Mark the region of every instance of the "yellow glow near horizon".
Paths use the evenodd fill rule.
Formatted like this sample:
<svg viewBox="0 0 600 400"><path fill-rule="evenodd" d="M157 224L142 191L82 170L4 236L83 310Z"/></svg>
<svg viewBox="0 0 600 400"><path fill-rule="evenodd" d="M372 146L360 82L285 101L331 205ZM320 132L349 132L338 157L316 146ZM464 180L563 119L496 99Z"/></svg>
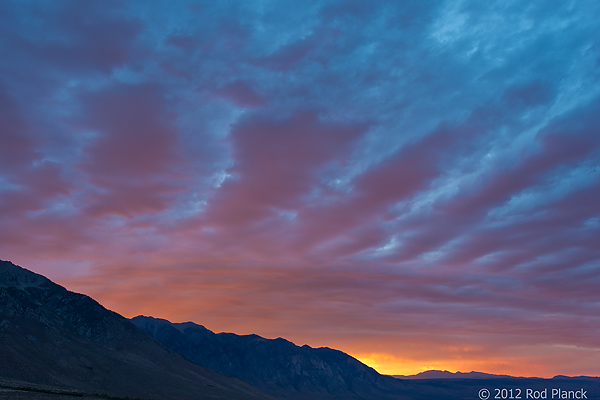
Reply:
<svg viewBox="0 0 600 400"><path fill-rule="evenodd" d="M545 378L550 378L560 373L552 369L553 363L550 363L550 372L546 371L537 364L524 362L524 360L516 360L511 358L501 359L491 357L483 360L471 359L453 360L449 359L436 361L430 359L425 361L408 358L399 357L386 353L353 353L352 356L375 370L381 374L388 375L415 375L419 373L431 370L447 371L452 373L461 372L466 373L474 371L493 374L503 374L515 376L535 376ZM571 375L586 375L586 373L571 373Z"/></svg>
<svg viewBox="0 0 600 400"><path fill-rule="evenodd" d="M449 366L445 363L439 362L432 362L430 361L426 363L404 358L396 357L392 355L383 353L372 353L368 354L354 354L353 357L365 364L373 368L379 373L387 375L412 375L429 370L449 370ZM450 372L457 372L455 370Z"/></svg>

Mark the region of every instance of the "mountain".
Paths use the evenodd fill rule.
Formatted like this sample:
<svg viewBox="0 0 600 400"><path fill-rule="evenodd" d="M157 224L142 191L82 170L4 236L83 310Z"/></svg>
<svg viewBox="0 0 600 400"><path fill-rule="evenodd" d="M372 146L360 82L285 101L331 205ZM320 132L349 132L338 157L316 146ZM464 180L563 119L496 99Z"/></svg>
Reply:
<svg viewBox="0 0 600 400"><path fill-rule="evenodd" d="M486 380L497 379L520 380L518 379L537 380L543 380L547 381L547 379L532 377L519 377L507 375L501 375L472 371L467 373L459 372L454 373L444 370L429 370L413 375L393 375L394 378L408 380L431 380L454 379ZM550 379L557 380L576 381L574 380L589 381L600 381L600 377L588 376L573 376L557 375Z"/></svg>
<svg viewBox="0 0 600 400"><path fill-rule="evenodd" d="M299 347L281 338L272 340L253 335L216 334L201 326L192 323L176 324L148 317L136 317L133 322L144 329L139 328L123 317L106 309L89 297L69 291L44 277L4 261L0 261L0 399L67 399L82 398L92 400L123 399L189 400L193 399L262 400L428 400L436 399L459 400L479 398L479 390L487 387L493 396L498 388L548 390L548 397L556 389L581 394L584 390L588 398L600 398L600 377L557 377L552 379L524 378L398 379L380 374L346 354L327 348ZM167 343L178 352L168 349L143 331ZM7 386L25 388L30 392L9 390ZM212 368L231 376L225 376L206 367ZM247 384L254 383L262 392Z"/></svg>
<svg viewBox="0 0 600 400"><path fill-rule="evenodd" d="M269 397L237 379L224 376L187 360L158 343L123 317L106 309L88 296L71 292L42 276L5 261L0 261L0 383L17 381L20 386L63 388L82 392L165 400L186 399L228 399L250 400L265 399Z"/></svg>
<svg viewBox="0 0 600 400"><path fill-rule="evenodd" d="M429 370L413 375L394 375L395 378L404 379L496 379L507 378L511 379L516 378L508 375L498 375L472 371L467 373L459 372L453 373L448 371L434 370Z"/></svg>
<svg viewBox="0 0 600 400"><path fill-rule="evenodd" d="M216 334L202 326L191 322L181 323L172 323L166 320L142 316L137 316L131 321L164 345L193 361L227 375L234 376L280 399L301 400L352 400L356 399L369 400L431 400L435 399L454 400L465 400L479 398L479 391L486 387L493 396L497 395L496 389L513 389L514 394L520 389L525 399L526 388L539 392L548 389L548 396L552 395L552 388L573 392L585 390L588 398L598 398L600 394L600 377L578 377L574 378L558 376L552 379L523 378L474 372L453 374L446 371L433 371L420 374L420 380L413 377L400 379L379 374L374 370L341 351L323 348L300 347L284 339L266 339L256 335L237 335L230 333Z"/></svg>
<svg viewBox="0 0 600 400"><path fill-rule="evenodd" d="M312 348L307 345L300 347L284 339L266 339L256 335L238 335L230 333L222 333L216 334L202 326L191 322L183 323L172 323L166 320L142 316L137 316L130 321L167 347L183 355L190 360L226 375L237 377L255 387L276 397L287 399L402 399L407 385L391 377L382 375L343 352L327 348Z"/></svg>

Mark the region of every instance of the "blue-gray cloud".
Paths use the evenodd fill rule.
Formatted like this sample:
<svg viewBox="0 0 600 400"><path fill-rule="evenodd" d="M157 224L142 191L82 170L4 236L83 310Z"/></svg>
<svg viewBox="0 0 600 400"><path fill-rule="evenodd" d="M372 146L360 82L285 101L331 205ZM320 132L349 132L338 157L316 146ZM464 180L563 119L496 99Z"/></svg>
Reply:
<svg viewBox="0 0 600 400"><path fill-rule="evenodd" d="M597 330L598 281L600 121L596 115L600 99L599 6L594 0L559 3L505 1L373 2L349 1L318 1L298 7L297 2L76 2L4 2L0 7L0 245L5 257L66 280L75 276L108 301L128 291L143 298L144 285L132 271L146 271L162 292L173 290L169 270L190 278L189 296L215 307L219 299L239 304L240 315L273 315L272 330L283 329L296 316L337 334L340 326L364 340L364 324L391 343L400 328L410 337L446 326L448 334L489 347L494 329L516 337L503 343L505 351L536 341L554 345L595 347L590 331ZM558 320L586 327L576 335L565 329L549 330ZM215 323L236 324L234 311L221 318L205 309ZM287 305L298 314L273 311L271 304ZM198 282L204 278L217 284L211 289ZM236 286L238 295L216 290ZM123 292L112 284L121 278ZM239 271L256 271L254 279ZM98 276L94 284L81 276Z"/></svg>

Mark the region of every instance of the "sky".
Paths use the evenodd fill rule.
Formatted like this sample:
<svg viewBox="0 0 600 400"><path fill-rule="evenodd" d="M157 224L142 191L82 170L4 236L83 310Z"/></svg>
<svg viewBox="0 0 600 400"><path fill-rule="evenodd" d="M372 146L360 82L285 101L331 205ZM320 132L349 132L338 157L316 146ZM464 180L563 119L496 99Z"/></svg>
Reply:
<svg viewBox="0 0 600 400"><path fill-rule="evenodd" d="M501 373L523 376L600 375L600 26L598 1L357 1L174 1L6 1L0 2L0 257L42 274L73 291L84 293L124 316L149 315L177 322L193 321L212 330L285 338L299 345L326 346L342 350L386 374L411 374L431 369Z"/></svg>

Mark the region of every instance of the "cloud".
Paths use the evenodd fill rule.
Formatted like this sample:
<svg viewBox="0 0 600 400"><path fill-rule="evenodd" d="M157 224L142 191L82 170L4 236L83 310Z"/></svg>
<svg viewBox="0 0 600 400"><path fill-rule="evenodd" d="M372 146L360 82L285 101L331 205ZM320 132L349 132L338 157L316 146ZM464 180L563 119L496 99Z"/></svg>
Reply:
<svg viewBox="0 0 600 400"><path fill-rule="evenodd" d="M162 210L168 206L171 197L181 191L177 182L178 170L177 150L179 145L178 133L174 127L175 115L169 113L161 91L157 88L149 85L122 85L88 95L84 102L85 110L79 123L97 136L84 151L83 169L89 176L89 180L99 192L88 206L95 212L112 212L127 215L134 213Z"/></svg>
<svg viewBox="0 0 600 400"><path fill-rule="evenodd" d="M0 138L2 145L0 148L0 167L5 174L18 171L23 167L29 164L35 159L34 146L36 140L29 130L27 123L23 120L23 116L19 115L19 109L17 104L8 94L5 87L2 87L0 91L0 124L2 127L0 130Z"/></svg>
<svg viewBox="0 0 600 400"><path fill-rule="evenodd" d="M231 140L233 167L226 172L229 176L216 192L216 196L211 201L212 206L206 213L213 223L244 225L272 215L278 211L294 211L300 204L302 197L310 196L312 190L317 189L320 183L318 173L329 164L343 162L350 152L352 143L362 132L364 128L332 123L321 123L316 114L307 112L297 114L282 120L274 120L262 117L252 118L238 124L233 128Z"/></svg>
<svg viewBox="0 0 600 400"><path fill-rule="evenodd" d="M131 59L132 42L140 29L139 25L127 19L122 12L124 11L116 1L106 7L100 7L92 3L82 3L74 1L66 1L60 3L48 4L37 7L24 5L15 9L15 20L19 22L27 18L32 19L38 23L38 32L45 31L51 33L45 37L35 36L19 36L20 44L27 53L40 57L55 67L72 69L89 68L106 70L119 65Z"/></svg>
<svg viewBox="0 0 600 400"><path fill-rule="evenodd" d="M251 88L242 82L237 81L227 86L214 94L217 96L233 102L237 107L260 107L265 105L264 99Z"/></svg>
<svg viewBox="0 0 600 400"><path fill-rule="evenodd" d="M48 275L130 316L140 313L201 323L212 329L276 336L404 362L416 369L430 365L513 373L518 363L542 374L564 373L546 366L561 360L574 374L592 373L591 363L576 347L596 352L599 218L598 173L600 158L598 87L597 4L590 2L556 4L505 2L402 2L318 1L299 9L287 1L261 6L223 2L165 4L61 1L43 4L0 4L0 202L0 249L6 258Z"/></svg>

